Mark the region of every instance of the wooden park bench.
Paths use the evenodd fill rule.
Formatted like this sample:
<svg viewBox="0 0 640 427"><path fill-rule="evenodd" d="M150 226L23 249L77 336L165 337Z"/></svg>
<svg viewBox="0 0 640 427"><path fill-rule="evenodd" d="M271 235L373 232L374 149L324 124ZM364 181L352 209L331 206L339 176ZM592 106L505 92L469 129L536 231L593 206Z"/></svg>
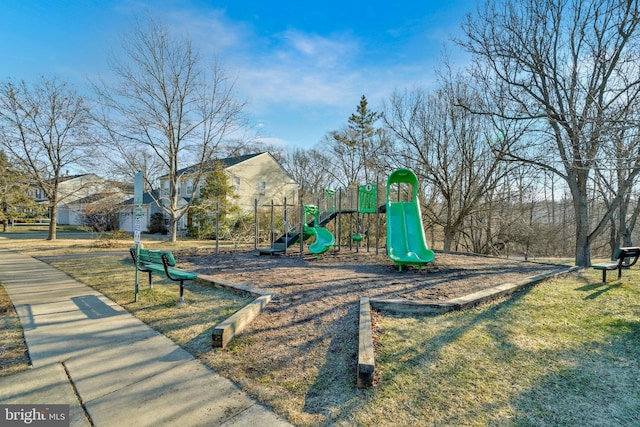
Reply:
<svg viewBox="0 0 640 427"><path fill-rule="evenodd" d="M153 285L152 278L152 273L163 273L171 280L180 283L180 302L184 302L184 281L189 280L197 279L197 274L192 272L186 271L175 267L176 263L173 255L170 251L152 250L139 248L139 260L136 259L136 247L131 247L130 252L131 256L139 271L148 273L150 289Z"/></svg>
<svg viewBox="0 0 640 427"><path fill-rule="evenodd" d="M608 271L618 270L618 279L621 279L622 269L627 269L636 264L640 255L640 247L621 247L616 250L615 258L614 260L592 265L591 267L598 270L602 270L602 282L606 284L606 276Z"/></svg>

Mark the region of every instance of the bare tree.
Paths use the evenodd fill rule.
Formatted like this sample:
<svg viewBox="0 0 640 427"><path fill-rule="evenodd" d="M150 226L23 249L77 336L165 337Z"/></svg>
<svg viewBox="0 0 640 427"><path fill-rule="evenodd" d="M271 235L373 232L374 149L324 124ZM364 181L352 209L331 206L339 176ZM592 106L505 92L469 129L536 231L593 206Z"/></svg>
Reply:
<svg viewBox="0 0 640 427"><path fill-rule="evenodd" d="M56 240L57 205L62 201L59 191L59 185L67 168L77 166L90 157L89 136L90 114L86 101L65 83L55 79L42 79L35 84L5 82L0 88L0 143L32 178L32 184L41 190L48 201L50 224L47 240Z"/></svg>
<svg viewBox="0 0 640 427"><path fill-rule="evenodd" d="M476 106L484 100L461 79L449 79L441 88L430 94L419 88L403 92L395 92L385 104L384 124L395 141L395 147L389 157L399 165L413 167L430 198L423 211L431 223L442 226L444 234L444 250L450 250L457 236L462 230L465 220L480 209L485 195L494 189L508 169L502 162L502 151L512 142L501 134L495 138L496 130L492 121L485 117L472 114L467 110L455 104L461 100Z"/></svg>
<svg viewBox="0 0 640 427"><path fill-rule="evenodd" d="M168 191L159 191L161 206L170 218L170 232L172 241L176 241L178 221L188 212L189 203L180 204L178 190L181 177L180 172L187 164L196 166L188 170L195 183L199 182L210 160L214 159L218 147L238 129L244 104L236 101L233 95L233 84L217 64L207 67L187 38L174 37L163 22L150 18L144 23L136 22L130 35L123 39L124 58L114 58L111 62L111 68L118 80L115 84L98 83L94 84L102 110L96 117L103 129L101 136L103 144L113 150L115 146L125 158L136 152L142 151L152 154L160 163L169 183ZM149 189L156 189L157 183L151 175L144 176Z"/></svg>
<svg viewBox="0 0 640 427"><path fill-rule="evenodd" d="M490 1L478 10L477 16L469 16L463 26L466 37L461 43L475 58L474 71L485 84L484 91L509 109L496 114L508 119L534 121L539 132L530 138L533 142L526 155L507 153L512 158L529 162L553 172L566 181L573 200L576 236L575 261L578 266L589 266L591 241L601 232L640 171L640 163L635 162L604 215L592 224L588 200L591 178L606 145L609 130L638 126L638 118L631 107L638 102L640 91L640 41L638 30L640 19L638 1L620 0L561 1L555 0ZM546 162L537 157L541 153L555 153L555 162ZM505 85L508 91L495 91Z"/></svg>
<svg viewBox="0 0 640 427"><path fill-rule="evenodd" d="M310 149L294 149L288 152L285 158L284 167L299 185L302 191L302 196L309 196L322 194L325 189L331 188L333 183L328 171L332 169L332 163L329 157L319 148L314 148Z"/></svg>
<svg viewBox="0 0 640 427"><path fill-rule="evenodd" d="M613 129L619 131L611 135L611 143L606 145L603 151L604 156L595 169L594 179L596 183L599 205L605 205L605 213L611 209L613 213L609 215L609 252L612 257L619 246L632 246L632 234L640 214L640 200L637 189L628 187L629 176L637 167L638 157L636 153L640 150L640 140L637 129ZM621 201L616 208L611 208L612 201L616 199L621 191L623 192Z"/></svg>

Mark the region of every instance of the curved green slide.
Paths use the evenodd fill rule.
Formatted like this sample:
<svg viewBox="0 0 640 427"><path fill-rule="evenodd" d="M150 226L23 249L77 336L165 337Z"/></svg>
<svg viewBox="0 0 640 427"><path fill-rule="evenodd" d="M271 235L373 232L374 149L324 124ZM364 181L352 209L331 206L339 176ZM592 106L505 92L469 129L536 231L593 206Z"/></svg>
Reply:
<svg viewBox="0 0 640 427"><path fill-rule="evenodd" d="M314 254L321 254L325 252L331 248L335 243L335 237L327 228L316 226L318 227L305 227L315 237L315 241L309 245L309 251Z"/></svg>
<svg viewBox="0 0 640 427"><path fill-rule="evenodd" d="M435 256L434 252L427 246L417 194L418 190L418 181L414 172L408 169L396 169L389 177L387 181L387 199L386 203L387 229L387 256L402 270L402 265L415 265L422 266L434 260ZM412 187L411 201L392 201L390 191L393 184L409 183Z"/></svg>

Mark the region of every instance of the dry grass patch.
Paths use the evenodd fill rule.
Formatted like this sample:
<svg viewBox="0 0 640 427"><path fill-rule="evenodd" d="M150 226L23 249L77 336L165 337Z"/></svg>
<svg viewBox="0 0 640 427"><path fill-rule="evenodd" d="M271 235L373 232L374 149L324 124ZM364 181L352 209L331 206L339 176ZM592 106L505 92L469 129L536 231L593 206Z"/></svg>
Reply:
<svg viewBox="0 0 640 427"><path fill-rule="evenodd" d="M640 302L639 273L635 270L626 272L623 281L604 285L596 283L598 274L591 271L565 279L545 283L510 299L468 311L430 317L396 317L385 315L378 317L379 328L376 367L381 376L375 391L354 417L360 425L391 425L422 426L445 425L581 426L640 425L640 399L636 391L640 385Z"/></svg>
<svg viewBox="0 0 640 427"><path fill-rule="evenodd" d="M29 360L27 348L24 340L23 331L18 317L14 307L3 286L0 283L0 377L10 375L25 370L29 367Z"/></svg>
<svg viewBox="0 0 640 427"><path fill-rule="evenodd" d="M61 238L54 241L49 241L42 239L18 239L4 238L0 240L0 246L12 250L18 251L30 256L37 257L57 256L69 254L86 254L98 252L120 251L125 250L132 244L125 240L116 240L106 247L101 240L83 239L67 239Z"/></svg>
<svg viewBox="0 0 640 427"><path fill-rule="evenodd" d="M21 252L27 255L39 258L72 254L84 254L127 251L134 245L131 236L112 235L108 233L100 235L96 233L87 233L87 239L76 239L66 238L64 233L60 233L55 241L46 240L42 238L24 239L12 239L9 234L0 235L0 247ZM208 241L180 240L174 243L163 240L149 239L144 241L144 247L151 249L159 249L175 251L184 250L192 250L196 248L210 248L215 247L215 242Z"/></svg>

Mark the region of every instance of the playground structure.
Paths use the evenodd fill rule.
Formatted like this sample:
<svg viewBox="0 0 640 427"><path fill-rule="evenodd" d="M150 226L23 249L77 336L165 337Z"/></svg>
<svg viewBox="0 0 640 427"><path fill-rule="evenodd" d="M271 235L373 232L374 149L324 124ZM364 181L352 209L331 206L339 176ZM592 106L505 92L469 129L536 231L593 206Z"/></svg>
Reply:
<svg viewBox="0 0 640 427"><path fill-rule="evenodd" d="M349 215L349 248L355 247L357 252L361 244L365 244L368 251L370 246L371 215L375 215L375 249L378 253L380 233L380 214L386 213L386 248L388 257L402 270L403 265L412 265L421 267L434 260L434 253L427 245L418 198L418 179L410 169L397 169L388 178L386 188L386 202L378 205L378 183L373 183L336 190L326 190L323 198L319 199L316 205L302 204L297 208L291 204L289 211L285 200L284 209L284 231L278 239L272 239L270 248L258 249L261 255L280 253L286 254L289 247L296 244L300 244L300 255L304 253L304 242L314 236L314 240L309 246L309 251L313 254L319 255L336 246L340 249L343 238L343 215ZM273 237L274 208L272 203L271 208L271 234ZM326 227L334 220L334 234ZM313 216L312 221L308 220L309 215ZM353 220L355 214L355 227Z"/></svg>
<svg viewBox="0 0 640 427"><path fill-rule="evenodd" d="M370 215L376 213L376 240L375 244L377 252L379 236L379 213L377 209L377 184L370 183L366 185L336 190L325 190L323 197L318 198L317 204L308 204L292 205L285 203L281 205L271 204L269 213L271 225L270 235L272 237L269 248L258 249L256 235L256 247L262 255L281 253L286 254L290 247L300 244L300 254L303 254L304 242L312 237L316 239L308 246L311 253L319 255L334 247L340 248L345 245L358 250L361 244L366 244L369 250L369 233L364 228L365 217L371 223ZM275 208L282 209L281 223L276 227ZM280 237L275 239L274 230L281 227ZM326 228L333 223L333 232ZM256 202L256 220L258 216L258 206ZM345 237L349 240L345 244Z"/></svg>

